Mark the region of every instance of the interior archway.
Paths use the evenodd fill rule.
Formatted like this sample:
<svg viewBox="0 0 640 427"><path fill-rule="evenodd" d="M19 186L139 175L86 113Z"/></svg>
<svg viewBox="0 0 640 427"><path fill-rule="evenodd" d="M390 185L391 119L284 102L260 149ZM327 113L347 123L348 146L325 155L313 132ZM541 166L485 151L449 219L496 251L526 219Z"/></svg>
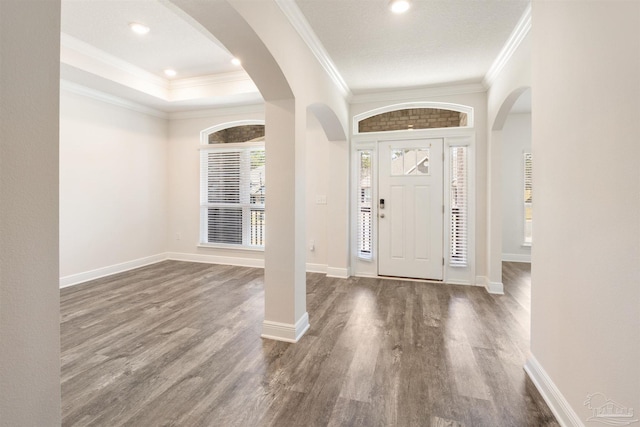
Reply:
<svg viewBox="0 0 640 427"><path fill-rule="evenodd" d="M327 192L326 203L326 243L327 247L326 258L326 272L328 276L344 278L349 277L349 223L348 206L349 184L349 148L344 127L333 110L324 103L315 103L308 106L308 112L320 125L326 137L326 155L328 159L325 169L331 171L325 176L326 186L332 190ZM320 195L320 203L325 203L324 199ZM312 206L308 200L307 207Z"/></svg>
<svg viewBox="0 0 640 427"><path fill-rule="evenodd" d="M308 106L308 110L313 113L320 123L329 141L346 141L346 135L341 123L334 111L324 103L315 103Z"/></svg>
<svg viewBox="0 0 640 427"><path fill-rule="evenodd" d="M491 126L489 142L489 175L488 198L488 243L487 247L488 267L488 280L487 287L490 292L503 294L502 273L503 243L502 181L504 178L502 174L503 140L503 130L508 117L519 98L525 93L530 93L531 88L527 86L522 86L513 90L505 97ZM530 112L531 106L530 101L528 107Z"/></svg>
<svg viewBox="0 0 640 427"><path fill-rule="evenodd" d="M531 88L527 86L523 86L518 88L514 90L506 97L501 106L491 127L491 131L501 131L503 128L508 116L512 110L516 102L521 96L524 93L531 90Z"/></svg>
<svg viewBox="0 0 640 427"><path fill-rule="evenodd" d="M296 343L310 326L306 309L305 228L304 205L305 201L304 187L297 184L304 182L303 147L296 147L297 128L303 120L297 118L296 104L292 90L282 70L262 40L242 15L229 1L197 2L186 0L172 0L177 12L202 30L211 34L219 41L236 57L242 61L243 67L255 84L265 101L266 150L269 160L266 164L266 176L272 188L279 188L267 197L265 210L270 219L265 232L265 318L261 337Z"/></svg>

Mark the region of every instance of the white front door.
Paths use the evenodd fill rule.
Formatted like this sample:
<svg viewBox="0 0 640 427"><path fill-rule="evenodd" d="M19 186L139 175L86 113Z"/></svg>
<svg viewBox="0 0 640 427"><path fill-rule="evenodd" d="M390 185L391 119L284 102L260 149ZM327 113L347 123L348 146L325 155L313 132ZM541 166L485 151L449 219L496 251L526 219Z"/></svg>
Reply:
<svg viewBox="0 0 640 427"><path fill-rule="evenodd" d="M403 141L381 142L379 147L378 224L379 229L378 246L379 252L378 275L440 280L443 278L443 139L426 139Z"/></svg>

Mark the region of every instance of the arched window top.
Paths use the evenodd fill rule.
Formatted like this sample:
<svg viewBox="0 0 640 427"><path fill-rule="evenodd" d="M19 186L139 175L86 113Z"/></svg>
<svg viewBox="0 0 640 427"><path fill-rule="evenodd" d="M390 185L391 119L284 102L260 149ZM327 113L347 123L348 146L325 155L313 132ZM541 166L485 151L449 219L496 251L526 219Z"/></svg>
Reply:
<svg viewBox="0 0 640 427"><path fill-rule="evenodd" d="M426 129L456 127L473 128L473 108L458 104L431 102L420 102L418 103L406 103L392 105L368 111L355 116L353 124L353 135L374 132L379 132Z"/></svg>
<svg viewBox="0 0 640 427"><path fill-rule="evenodd" d="M241 121L229 122L211 127L206 129L201 132L201 144L206 145L252 142L264 141L265 133L265 128L264 121L260 120L243 120Z"/></svg>

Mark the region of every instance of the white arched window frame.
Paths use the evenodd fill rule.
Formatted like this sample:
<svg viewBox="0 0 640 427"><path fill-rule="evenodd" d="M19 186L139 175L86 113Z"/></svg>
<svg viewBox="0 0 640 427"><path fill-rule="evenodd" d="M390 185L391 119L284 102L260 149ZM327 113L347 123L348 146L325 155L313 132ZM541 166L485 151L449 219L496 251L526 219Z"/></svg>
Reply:
<svg viewBox="0 0 640 427"><path fill-rule="evenodd" d="M227 122L212 126L201 131L200 134L200 142L201 146L205 146L209 147L213 145L208 143L208 139L209 135L223 130L241 126L245 126L260 125L265 126L265 120L239 120L237 121Z"/></svg>
<svg viewBox="0 0 640 427"><path fill-rule="evenodd" d="M265 212L265 141L252 142L209 144L209 135L220 131L241 126L264 125L264 120L240 120L216 125L200 131L200 246L258 250L264 250Z"/></svg>
<svg viewBox="0 0 640 427"><path fill-rule="evenodd" d="M378 108L364 112L354 116L353 123L353 135L366 135L378 132L367 132L363 133L359 132L359 126L360 122L374 116L390 112L411 109L437 109L454 111L464 113L467 115L467 124L456 128L474 128L474 108L460 104L436 102L413 102L411 103L407 103L395 104ZM407 132L407 130L395 130L393 131L383 131L383 133L387 134L395 132Z"/></svg>

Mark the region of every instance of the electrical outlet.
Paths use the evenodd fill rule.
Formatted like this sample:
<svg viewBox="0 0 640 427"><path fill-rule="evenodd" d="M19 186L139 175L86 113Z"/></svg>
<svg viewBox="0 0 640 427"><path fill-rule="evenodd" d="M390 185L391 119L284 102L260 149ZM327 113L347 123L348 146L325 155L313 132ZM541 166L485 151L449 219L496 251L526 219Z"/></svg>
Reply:
<svg viewBox="0 0 640 427"><path fill-rule="evenodd" d="M313 252L314 250L315 252L315 242L314 240L310 240L309 249L309 250Z"/></svg>
<svg viewBox="0 0 640 427"><path fill-rule="evenodd" d="M176 240L181 240L181 233L176 233Z"/></svg>

